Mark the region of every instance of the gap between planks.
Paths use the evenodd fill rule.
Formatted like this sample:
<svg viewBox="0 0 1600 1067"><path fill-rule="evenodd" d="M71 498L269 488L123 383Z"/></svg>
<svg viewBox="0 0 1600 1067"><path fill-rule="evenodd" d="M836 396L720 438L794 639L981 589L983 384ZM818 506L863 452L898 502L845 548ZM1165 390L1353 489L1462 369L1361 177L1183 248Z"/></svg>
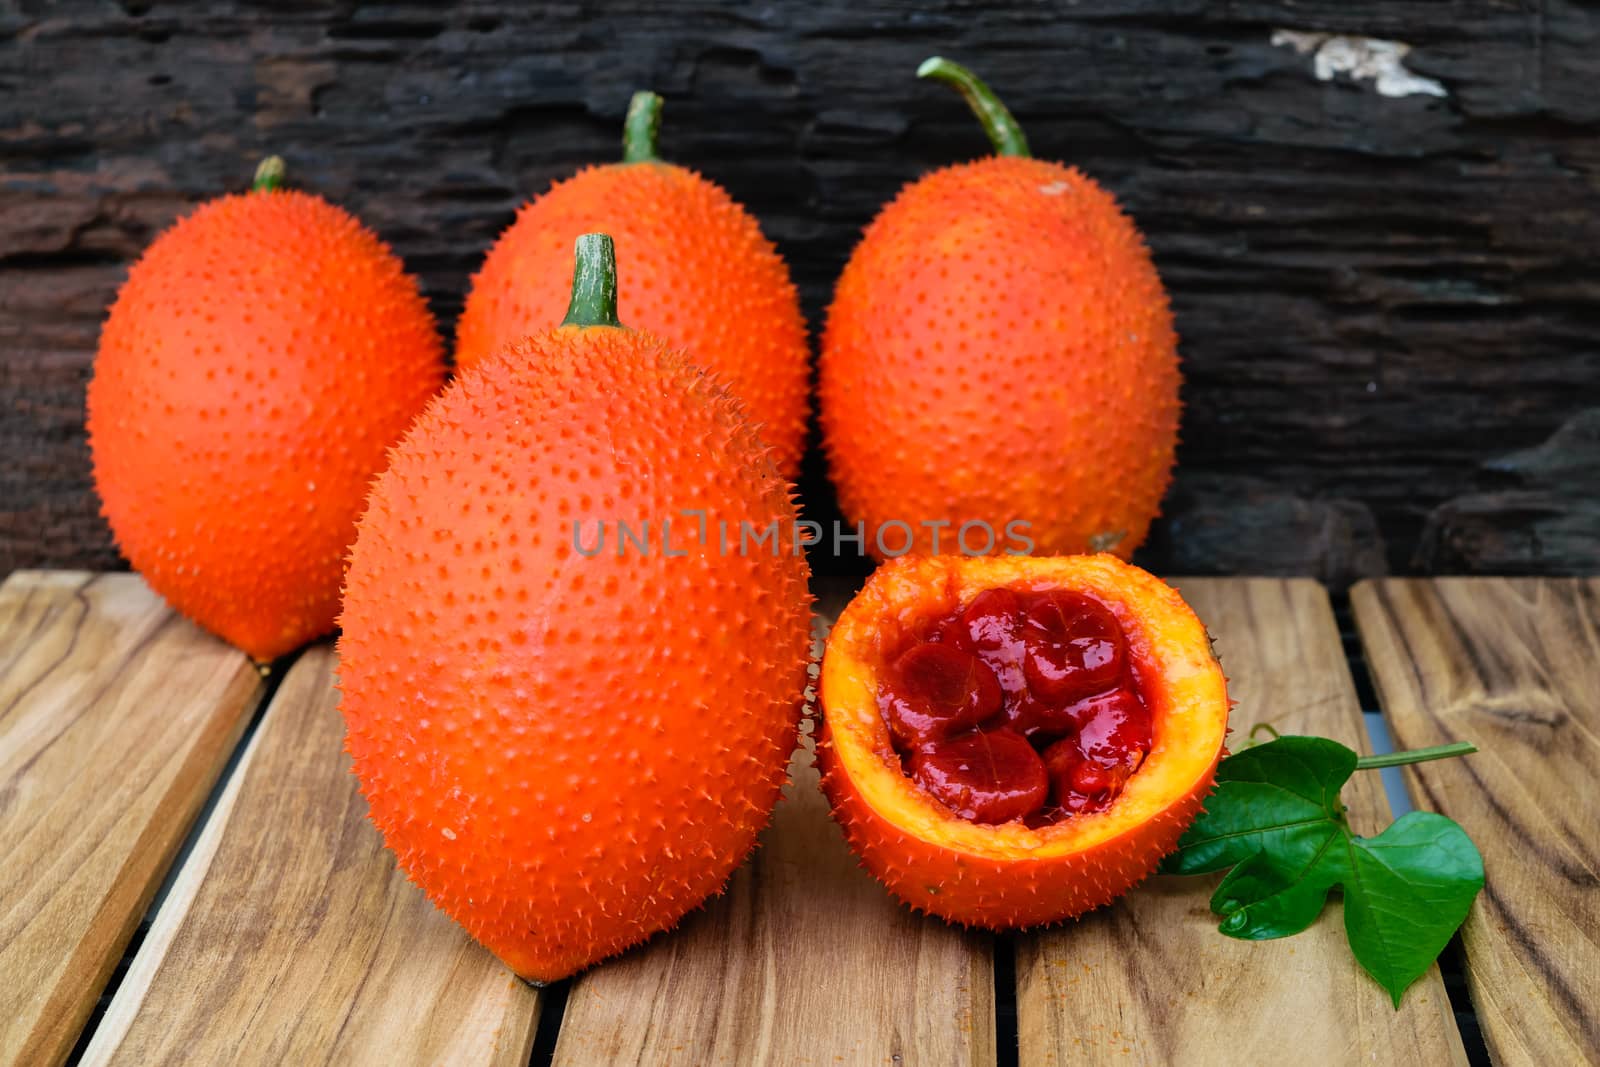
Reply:
<svg viewBox="0 0 1600 1067"><path fill-rule="evenodd" d="M398 874L368 821L342 750L330 648L307 651L284 680L85 1056L86 1063L237 1059L405 1063L468 1055L477 1060L525 1063L538 1016L538 998L459 931ZM720 896L677 930L577 979L554 1050L557 1063L995 1063L992 938L910 914L856 866L825 808L805 753L762 847ZM1214 879L1155 879L1086 921L1016 939L1021 1061L1235 1063L1320 1050L1326 1062L1464 1062L1436 969L1413 988L1399 1014L1348 957L1335 904L1307 935L1267 946L1234 942L1219 935L1205 902ZM1364 733L1325 594L1309 580L1195 580L1179 584L1216 635L1237 699L1236 736L1263 719L1284 730L1328 733L1364 750ZM1373 830L1386 811L1376 777L1363 776L1349 793L1358 830Z"/></svg>
<svg viewBox="0 0 1600 1067"><path fill-rule="evenodd" d="M1294 937L1272 942L1244 942L1221 935L1208 903L1220 877L1155 876L1113 905L1066 926L1019 937L1017 958L1020 1055L1023 1064L1223 1065L1313 1061L1322 1064L1464 1064L1467 1060L1437 965L1414 985L1397 1012L1380 986L1359 970L1348 949L1337 896L1310 929ZM1174 579L1213 637L1236 705L1231 717L1233 743L1244 741L1255 723L1269 723L1281 732L1329 736L1361 752L1371 751L1331 607L1323 587L1309 579ZM1374 833L1390 820L1379 776L1356 774L1344 794L1357 833Z"/></svg>
<svg viewBox="0 0 1600 1067"><path fill-rule="evenodd" d="M789 783L753 858L735 873L725 893L690 915L678 929L578 977L571 991L553 1057L557 1065L622 1064L748 1065L875 1064L993 1065L996 1060L992 938L910 913L859 867L830 816L817 782L809 734L791 763ZM826 582L818 593L817 648L854 587Z"/></svg>
<svg viewBox="0 0 1600 1067"><path fill-rule="evenodd" d="M526 1065L538 1018L539 997L432 905L400 872L369 821L343 747L331 645L307 649L290 669L86 1051L83 1064L224 1062L404 1065L455 1062Z"/></svg>
<svg viewBox="0 0 1600 1067"><path fill-rule="evenodd" d="M17 571L0 586L0 850L7 868L0 895L0 1064L54 1064L65 1059L247 723L263 690L260 676L246 657L177 616L135 575Z"/></svg>
<svg viewBox="0 0 1600 1067"><path fill-rule="evenodd" d="M805 755L759 853L735 877L728 892L673 933L580 977L572 989L555 1052L556 1064L995 1064L992 938L909 913L857 867L828 815ZM1324 1063L1465 1063L1465 1056L1437 968L1414 986L1400 1012L1351 959L1335 903L1308 934L1276 944L1247 944L1222 937L1206 904L1216 880L1156 878L1081 922L1016 938L1018 1023L1021 1063L1224 1064L1302 1060L1312 1048ZM1285 731L1324 732L1365 751L1365 733L1327 596L1313 581L1207 579L1179 583L1216 635L1238 699L1237 725L1269 720ZM1358 830L1374 830L1388 817L1380 781L1365 775L1348 792Z"/></svg>
<svg viewBox="0 0 1600 1067"><path fill-rule="evenodd" d="M1465 740L1479 746L1473 756L1405 767L1405 781L1418 807L1444 813L1462 823L1483 852L1487 881L1463 928L1467 984L1491 1055L1498 1066L1600 1062L1600 854L1596 847L1600 816L1600 579L1443 579L1373 579L1351 591L1356 620L1381 704L1397 747L1412 748Z"/></svg>

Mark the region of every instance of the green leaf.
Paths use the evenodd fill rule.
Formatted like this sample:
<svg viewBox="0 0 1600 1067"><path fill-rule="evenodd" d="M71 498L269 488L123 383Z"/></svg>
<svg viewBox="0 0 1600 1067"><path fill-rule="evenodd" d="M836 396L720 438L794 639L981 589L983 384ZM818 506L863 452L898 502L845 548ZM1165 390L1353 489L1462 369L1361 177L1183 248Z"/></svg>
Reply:
<svg viewBox="0 0 1600 1067"><path fill-rule="evenodd" d="M1200 874L1232 866L1263 850L1285 857L1284 867L1292 866L1296 859L1307 860L1323 849L1335 828L1343 825L1343 809L1338 800L1339 790L1354 771L1357 757L1351 749L1325 738L1286 736L1229 757L1219 765L1215 792L1207 800L1205 809L1179 841L1178 850L1164 860L1161 871L1174 874Z"/></svg>
<svg viewBox="0 0 1600 1067"><path fill-rule="evenodd" d="M1293 935L1306 929L1321 913L1329 890L1343 880L1346 833L1340 829L1329 834L1322 848L1307 860L1286 862L1269 851L1259 852L1231 870L1212 896L1211 909L1224 918L1219 927L1221 933L1243 940L1266 940Z"/></svg>
<svg viewBox="0 0 1600 1067"><path fill-rule="evenodd" d="M1467 915L1472 902L1485 883L1482 857L1463 829L1449 818L1430 812L1410 812L1374 838L1351 837L1348 848L1350 873L1344 878L1346 935L1357 960L1390 994L1397 1009L1403 992L1432 965Z"/></svg>
<svg viewBox="0 0 1600 1067"><path fill-rule="evenodd" d="M1428 969L1465 917L1484 880L1481 856L1460 826L1440 814L1409 813L1375 838L1359 838L1350 832L1338 792L1358 766L1355 752L1329 739L1287 736L1230 756L1219 765L1216 790L1162 868L1166 873L1197 874L1232 867L1214 892L1210 906L1222 919L1219 932L1243 940L1265 940L1298 934L1317 920L1332 889L1342 888L1347 936L1358 963L1388 991L1397 1009L1405 989ZM1435 758L1435 749L1406 754L1412 759Z"/></svg>

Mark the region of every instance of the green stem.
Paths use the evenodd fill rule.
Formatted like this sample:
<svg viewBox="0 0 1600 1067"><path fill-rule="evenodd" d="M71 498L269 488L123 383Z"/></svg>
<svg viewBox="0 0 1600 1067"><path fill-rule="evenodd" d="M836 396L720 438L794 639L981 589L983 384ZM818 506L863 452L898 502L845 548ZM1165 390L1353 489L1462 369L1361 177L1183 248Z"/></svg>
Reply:
<svg viewBox="0 0 1600 1067"><path fill-rule="evenodd" d="M981 122L998 156L1030 157L1031 153L1023 130L1010 112L989 87L967 68L936 55L923 62L917 72L918 78L931 78L957 88Z"/></svg>
<svg viewBox="0 0 1600 1067"><path fill-rule="evenodd" d="M583 327L604 326L618 328L622 326L617 316L617 291L614 246L611 236L601 233L589 233L577 238L575 248L575 264L569 309L561 325Z"/></svg>
<svg viewBox="0 0 1600 1067"><path fill-rule="evenodd" d="M1399 766L1465 755L1477 752L1476 746L1466 741L1406 751L1360 757L1356 764L1356 770L1363 770Z"/></svg>
<svg viewBox="0 0 1600 1067"><path fill-rule="evenodd" d="M285 177L286 166L282 156L272 155L263 159L257 168L252 186L252 192L271 192L281 188Z"/></svg>
<svg viewBox="0 0 1600 1067"><path fill-rule="evenodd" d="M1277 740L1282 736L1275 726L1268 723L1257 723L1251 727L1248 736L1251 743L1262 743L1257 741L1257 732L1264 732L1270 735L1271 740Z"/></svg>
<svg viewBox="0 0 1600 1067"><path fill-rule="evenodd" d="M632 96L625 120L623 139L623 163L634 163L659 161L656 144L663 102L662 98L654 92L640 91Z"/></svg>

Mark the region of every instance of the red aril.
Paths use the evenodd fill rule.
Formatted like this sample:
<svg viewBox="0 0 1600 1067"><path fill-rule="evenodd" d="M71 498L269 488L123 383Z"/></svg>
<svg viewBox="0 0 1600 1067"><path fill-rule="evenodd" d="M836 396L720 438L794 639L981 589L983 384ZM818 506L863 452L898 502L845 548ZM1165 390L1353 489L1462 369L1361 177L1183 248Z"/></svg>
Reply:
<svg viewBox="0 0 1600 1067"><path fill-rule="evenodd" d="M994 651L1020 643L1023 612L1021 601L1017 593L1009 589L998 588L983 591L959 614L960 621L966 630L973 647L981 651Z"/></svg>
<svg viewBox="0 0 1600 1067"><path fill-rule="evenodd" d="M924 642L910 648L895 661L889 673L893 681L880 700L880 707L896 739L910 748L976 725L1002 710L1002 690L992 671L973 654L952 644Z"/></svg>
<svg viewBox="0 0 1600 1067"><path fill-rule="evenodd" d="M1022 634L1023 612L1021 600L1017 593L1009 589L997 588L982 592L956 617L955 622L965 634L968 644L992 670L1007 693L1022 692L1026 686L1023 670L1024 643Z"/></svg>
<svg viewBox="0 0 1600 1067"><path fill-rule="evenodd" d="M1065 814L1080 814L1103 810L1119 795L1132 770L1125 764L1109 767L1085 757L1076 738L1066 738L1047 747L1041 755L1051 783L1051 798Z"/></svg>
<svg viewBox="0 0 1600 1067"><path fill-rule="evenodd" d="M1115 615L1099 600L1078 592L997 587L982 591L952 611L912 627L911 644L885 666L878 689L878 704L903 767L924 790L964 818L983 823L1021 818L1031 825L1047 825L1071 815L1103 810L1117 796L1152 744L1150 718L1129 665L1128 641Z"/></svg>
<svg viewBox="0 0 1600 1067"><path fill-rule="evenodd" d="M987 731L974 731L931 743L911 756L912 776L924 789L957 814L973 822L993 824L1019 819L1041 808L1048 793L1049 783L1041 758L1024 738L1005 727Z"/></svg>
<svg viewBox="0 0 1600 1067"><path fill-rule="evenodd" d="M1137 697L1128 688L1120 688L1074 705L1073 714L1079 723L1077 743L1086 757L1107 765L1134 766L1150 748L1152 740L1149 716Z"/></svg>
<svg viewBox="0 0 1600 1067"><path fill-rule="evenodd" d="M1054 590L1038 597L1028 609L1024 629L1024 672L1028 685L1037 696L1052 700L1074 700L1086 698L1116 685L1122 675L1126 641L1114 616L1104 606L1084 595Z"/></svg>

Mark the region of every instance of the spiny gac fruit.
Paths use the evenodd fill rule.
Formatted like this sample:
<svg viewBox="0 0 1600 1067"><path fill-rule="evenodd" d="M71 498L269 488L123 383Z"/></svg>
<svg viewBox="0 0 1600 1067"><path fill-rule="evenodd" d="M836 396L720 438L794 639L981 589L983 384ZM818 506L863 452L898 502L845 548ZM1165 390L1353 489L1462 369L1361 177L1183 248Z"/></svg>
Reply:
<svg viewBox="0 0 1600 1067"><path fill-rule="evenodd" d="M825 449L842 510L871 533L886 523L908 523L915 529L914 552L956 551L962 525L975 524L960 551L983 551L985 523L991 552L1011 542L997 535L1016 521L1041 555L1107 550L1127 559L1144 538L1170 479L1178 425L1180 380L1174 329L1166 295L1136 227L1103 188L1074 168L1030 158L1022 132L1005 108L968 70L935 58L918 71L961 87L992 136L998 155L937 171L907 186L871 223L837 283L820 351L819 398Z"/></svg>
<svg viewBox="0 0 1600 1067"><path fill-rule="evenodd" d="M905 903L961 923L996 929L1025 927L1075 916L1111 901L1151 873L1200 810L1222 752L1229 710L1225 681L1204 628L1176 591L1144 571L1102 554L1065 557L904 557L881 566L842 614L827 641L820 681L823 726L818 752L823 787L853 849L871 872Z"/></svg>
<svg viewBox="0 0 1600 1067"><path fill-rule="evenodd" d="M523 206L513 224L501 235L473 280L457 327L456 366L468 367L557 319L565 305L572 278L571 241L573 234L601 231L613 236L629 280L618 310L623 322L663 337L730 386L775 452L780 474L795 478L805 444L809 381L806 328L788 268L751 215L720 186L683 167L663 162L656 155L656 133L662 101L653 92L634 95L625 126L623 162L587 168Z"/></svg>
<svg viewBox="0 0 1600 1067"><path fill-rule="evenodd" d="M416 283L386 245L348 213L317 196L281 189L283 162L274 156L261 165L253 191L210 201L160 235L132 268L103 329L87 399L87 426L101 508L128 562L176 609L263 662L334 628L344 561L369 484L391 446L444 380L443 344Z"/></svg>
<svg viewBox="0 0 1600 1067"><path fill-rule="evenodd" d="M667 928L720 887L752 847L779 794L802 706L809 655L808 569L795 537L796 510L788 488L732 395L654 335L618 328L609 239L581 237L572 309L562 329L526 339L463 373L419 418L376 483L352 553L339 648L348 745L375 822L402 866L433 900L520 975L534 981L557 980ZM741 552L739 530L761 530L764 543Z"/></svg>

